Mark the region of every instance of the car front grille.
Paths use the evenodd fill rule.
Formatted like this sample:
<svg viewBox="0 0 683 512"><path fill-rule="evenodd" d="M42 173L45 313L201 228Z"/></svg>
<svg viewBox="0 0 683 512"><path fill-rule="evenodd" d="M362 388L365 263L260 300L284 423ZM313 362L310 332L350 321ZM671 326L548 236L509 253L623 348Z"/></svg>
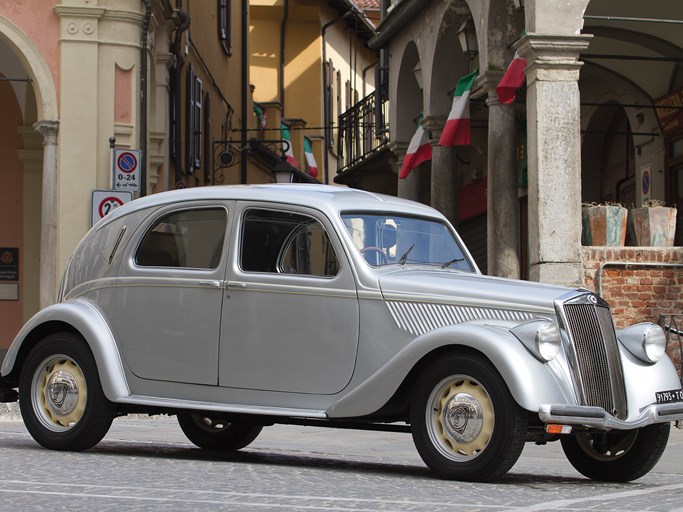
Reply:
<svg viewBox="0 0 683 512"><path fill-rule="evenodd" d="M567 356L574 379L576 392L582 405L601 407L618 418L625 419L627 415L627 409L623 373L616 336L609 306L597 296L591 294L582 296L560 303L560 313L569 342L567 349Z"/></svg>

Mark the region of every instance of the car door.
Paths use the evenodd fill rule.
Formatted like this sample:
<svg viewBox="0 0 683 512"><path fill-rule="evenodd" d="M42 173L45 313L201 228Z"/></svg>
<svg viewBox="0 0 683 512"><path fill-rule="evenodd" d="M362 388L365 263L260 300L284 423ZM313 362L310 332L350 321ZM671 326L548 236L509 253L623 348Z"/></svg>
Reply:
<svg viewBox="0 0 683 512"><path fill-rule="evenodd" d="M329 222L320 213L303 208L264 205L260 206L238 203L239 219L239 240L228 269L227 294L222 316L219 378L220 386L299 393L333 394L343 389L349 382L354 370L358 347L359 309L354 277L344 251Z"/></svg>
<svg viewBox="0 0 683 512"><path fill-rule="evenodd" d="M117 337L120 341L124 360L134 374L144 379L218 385L218 358L219 336L225 266L226 233L228 225L228 204L186 204L166 208L152 216L134 235L120 273L117 297L118 310Z"/></svg>

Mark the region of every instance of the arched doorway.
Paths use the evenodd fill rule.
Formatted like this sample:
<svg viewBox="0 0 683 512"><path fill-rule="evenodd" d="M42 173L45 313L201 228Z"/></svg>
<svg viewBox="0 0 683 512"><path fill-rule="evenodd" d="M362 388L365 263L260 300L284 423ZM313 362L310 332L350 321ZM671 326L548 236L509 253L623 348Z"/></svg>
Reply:
<svg viewBox="0 0 683 512"><path fill-rule="evenodd" d="M0 82L0 108L4 114L0 118L0 152L1 158L0 175L3 185L0 189L0 357L4 353L23 323L44 304L41 295L43 288L53 295L57 284L55 243L45 244L42 215L55 222L56 159L57 95L54 78L46 60L26 33L5 18L0 18ZM43 206L46 177L50 194L47 208ZM45 160L46 147L43 142L49 140L52 158Z"/></svg>
<svg viewBox="0 0 683 512"><path fill-rule="evenodd" d="M582 201L586 203L620 203L627 207L631 207L636 204L636 179L633 137L628 117L623 107L615 102L608 102L598 108L593 115L583 136L582 157Z"/></svg>

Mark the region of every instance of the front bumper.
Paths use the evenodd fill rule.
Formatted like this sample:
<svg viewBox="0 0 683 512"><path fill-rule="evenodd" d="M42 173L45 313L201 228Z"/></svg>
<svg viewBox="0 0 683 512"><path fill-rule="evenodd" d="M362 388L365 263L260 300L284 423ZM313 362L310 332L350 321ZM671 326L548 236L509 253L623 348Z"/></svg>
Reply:
<svg viewBox="0 0 683 512"><path fill-rule="evenodd" d="M600 407L563 405L559 404L545 404L540 407L538 413L541 420L546 423L569 425L578 425L597 428L603 430L629 430L647 426L652 424L683 420L683 403L673 403L669 404L651 404L642 409L638 416L630 420L623 420L616 418Z"/></svg>

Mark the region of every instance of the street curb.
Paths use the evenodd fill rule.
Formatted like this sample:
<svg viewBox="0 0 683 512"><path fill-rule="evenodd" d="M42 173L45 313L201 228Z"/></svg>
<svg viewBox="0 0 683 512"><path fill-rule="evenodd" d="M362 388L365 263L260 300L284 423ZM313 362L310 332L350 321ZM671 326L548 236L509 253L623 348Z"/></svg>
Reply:
<svg viewBox="0 0 683 512"><path fill-rule="evenodd" d="M21 416L18 404L18 401L13 403L0 403L0 421L21 421Z"/></svg>

